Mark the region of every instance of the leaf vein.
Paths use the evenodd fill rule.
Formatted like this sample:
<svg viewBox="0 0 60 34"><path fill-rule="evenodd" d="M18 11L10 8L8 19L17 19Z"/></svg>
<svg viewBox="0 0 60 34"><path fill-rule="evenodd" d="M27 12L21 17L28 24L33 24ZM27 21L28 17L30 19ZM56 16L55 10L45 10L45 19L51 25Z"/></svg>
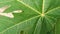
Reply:
<svg viewBox="0 0 60 34"><path fill-rule="evenodd" d="M39 16L36 16L26 20L19 23L8 28L1 32L0 33L4 33L6 31L12 28L25 22L38 17L41 15L37 15Z"/></svg>
<svg viewBox="0 0 60 34"><path fill-rule="evenodd" d="M50 13L51 12L54 10L58 9L59 8L60 8L60 7L56 7L57 8L54 8L45 13L46 14Z"/></svg>
<svg viewBox="0 0 60 34"><path fill-rule="evenodd" d="M21 3L27 7L31 9L36 12L36 13L41 14L41 13L32 7L21 1L17 0L17 1Z"/></svg>

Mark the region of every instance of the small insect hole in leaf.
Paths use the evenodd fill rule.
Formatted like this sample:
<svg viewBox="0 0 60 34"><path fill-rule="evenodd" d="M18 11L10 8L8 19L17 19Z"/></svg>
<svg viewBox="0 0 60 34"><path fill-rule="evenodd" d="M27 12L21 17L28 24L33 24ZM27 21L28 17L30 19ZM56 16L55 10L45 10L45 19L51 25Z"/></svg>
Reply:
<svg viewBox="0 0 60 34"><path fill-rule="evenodd" d="M4 12L4 11L10 7L12 6L9 5L8 7L7 5L0 8L0 13Z"/></svg>
<svg viewBox="0 0 60 34"><path fill-rule="evenodd" d="M20 13L24 11L21 10L16 10L11 13Z"/></svg>
<svg viewBox="0 0 60 34"><path fill-rule="evenodd" d="M14 18L14 15L11 13L0 13L0 15L5 16L10 18Z"/></svg>

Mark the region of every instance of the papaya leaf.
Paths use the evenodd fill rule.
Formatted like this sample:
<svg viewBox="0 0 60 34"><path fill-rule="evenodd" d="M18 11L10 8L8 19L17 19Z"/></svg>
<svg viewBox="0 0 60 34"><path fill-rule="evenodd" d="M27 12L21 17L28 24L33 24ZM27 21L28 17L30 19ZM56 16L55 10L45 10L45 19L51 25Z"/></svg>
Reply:
<svg viewBox="0 0 60 34"><path fill-rule="evenodd" d="M59 34L60 32L60 23L59 25L60 21L59 23L60 19L60 0L0 0L0 34Z"/></svg>

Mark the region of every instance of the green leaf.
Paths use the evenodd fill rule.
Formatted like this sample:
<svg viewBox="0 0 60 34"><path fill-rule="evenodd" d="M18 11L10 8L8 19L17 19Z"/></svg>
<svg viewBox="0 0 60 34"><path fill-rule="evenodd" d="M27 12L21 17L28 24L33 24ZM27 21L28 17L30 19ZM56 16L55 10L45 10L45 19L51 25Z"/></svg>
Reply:
<svg viewBox="0 0 60 34"><path fill-rule="evenodd" d="M34 34L40 34L41 27L42 23L42 19L41 21L42 18L40 17L36 25L34 32ZM39 30L38 31L38 29L39 29Z"/></svg>
<svg viewBox="0 0 60 34"><path fill-rule="evenodd" d="M0 0L0 34L59 34L60 31L60 25L59 24L60 22L58 22L58 20L60 21L59 19L60 19L60 0ZM57 30L55 31L55 29ZM12 16L14 16L12 17ZM59 19L58 19L59 18ZM55 27L56 26L56 27Z"/></svg>

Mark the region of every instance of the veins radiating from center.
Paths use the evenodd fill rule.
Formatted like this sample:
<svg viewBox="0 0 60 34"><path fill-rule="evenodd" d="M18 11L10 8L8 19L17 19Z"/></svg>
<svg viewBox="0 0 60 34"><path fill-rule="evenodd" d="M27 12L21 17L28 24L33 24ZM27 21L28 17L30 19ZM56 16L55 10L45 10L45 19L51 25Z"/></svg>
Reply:
<svg viewBox="0 0 60 34"><path fill-rule="evenodd" d="M43 0L42 3L42 10L41 17L44 17L45 16L44 11L44 4L45 0Z"/></svg>

